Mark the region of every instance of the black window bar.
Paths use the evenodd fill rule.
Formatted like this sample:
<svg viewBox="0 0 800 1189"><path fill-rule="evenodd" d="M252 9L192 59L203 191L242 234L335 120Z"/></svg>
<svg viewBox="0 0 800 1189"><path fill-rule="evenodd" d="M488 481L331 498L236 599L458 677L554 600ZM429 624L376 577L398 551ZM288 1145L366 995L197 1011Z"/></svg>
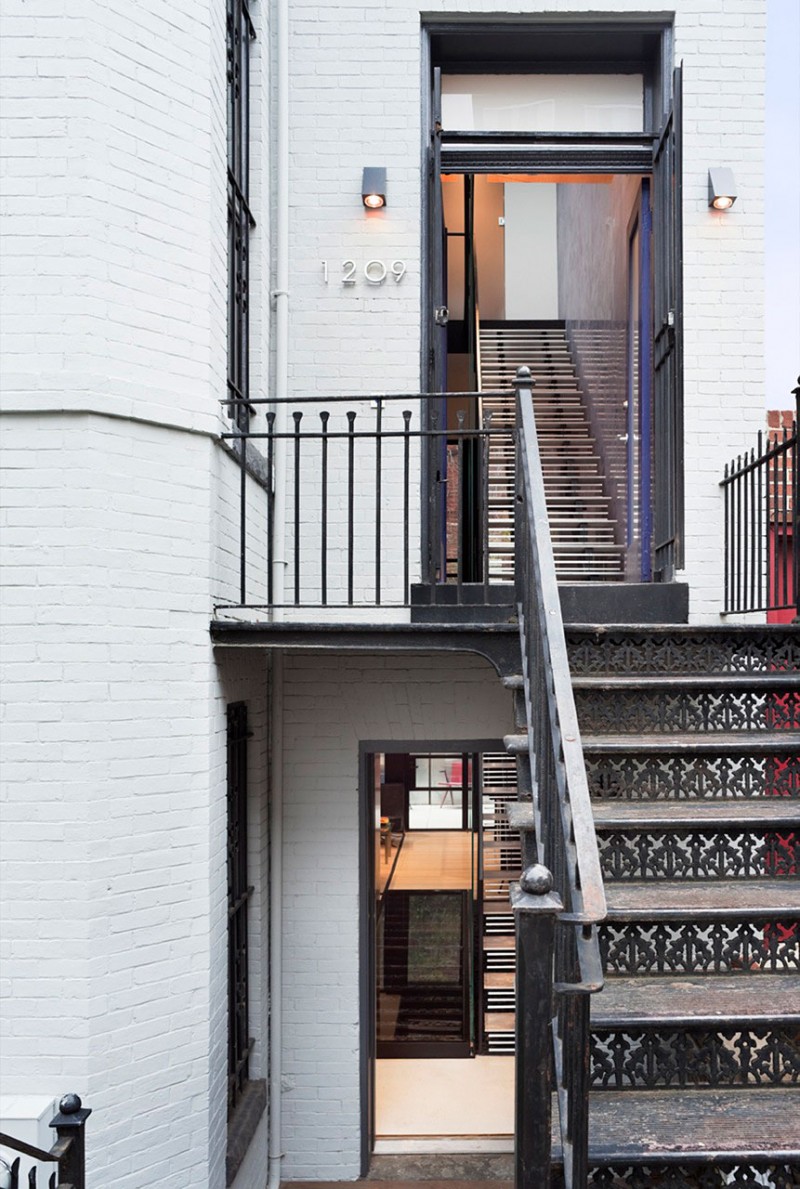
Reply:
<svg viewBox="0 0 800 1189"><path fill-rule="evenodd" d="M229 413L239 429L246 430L253 410L247 402L249 395L249 237L255 223L249 204L249 50L255 31L246 0L227 0L227 161L228 209L228 396L237 403L229 405Z"/></svg>
<svg viewBox="0 0 800 1189"><path fill-rule="evenodd" d="M233 1113L249 1081L249 1061L253 1043L249 1036L248 995L248 906L253 890L247 878L247 743L249 736L246 703L231 703L227 709L227 871L228 893L228 1112Z"/></svg>

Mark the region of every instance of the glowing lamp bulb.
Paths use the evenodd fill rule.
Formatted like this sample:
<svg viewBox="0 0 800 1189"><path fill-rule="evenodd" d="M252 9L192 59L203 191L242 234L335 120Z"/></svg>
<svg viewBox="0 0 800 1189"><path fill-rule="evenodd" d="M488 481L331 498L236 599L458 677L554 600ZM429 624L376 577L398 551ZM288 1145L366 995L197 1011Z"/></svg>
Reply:
<svg viewBox="0 0 800 1189"><path fill-rule="evenodd" d="M363 197L364 206L371 209L381 209L385 204L385 199L383 195L377 194L368 194Z"/></svg>
<svg viewBox="0 0 800 1189"><path fill-rule="evenodd" d="M729 196L718 196L714 198L712 205L715 210L727 210L731 208L734 202L733 198Z"/></svg>

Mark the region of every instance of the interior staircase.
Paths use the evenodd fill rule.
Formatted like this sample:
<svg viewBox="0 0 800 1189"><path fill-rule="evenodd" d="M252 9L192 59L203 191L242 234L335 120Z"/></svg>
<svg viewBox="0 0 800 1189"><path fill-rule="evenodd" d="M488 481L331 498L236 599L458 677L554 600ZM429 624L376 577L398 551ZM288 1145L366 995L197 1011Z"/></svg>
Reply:
<svg viewBox="0 0 800 1189"><path fill-rule="evenodd" d="M590 1185L671 1189L761 1185L779 1189L800 1185L800 628L683 627L567 628L568 649L609 907L599 933L607 986L591 1000ZM532 820L522 804L511 816L524 822L523 841L527 862L533 853ZM525 735L512 735L506 744L525 770Z"/></svg>
<svg viewBox="0 0 800 1189"><path fill-rule="evenodd" d="M377 1056L411 1056L418 1046L469 1044L468 974L469 954L465 947L468 928L469 896L461 892L448 892L388 890L382 898L378 923L378 1033Z"/></svg>
<svg viewBox="0 0 800 1189"><path fill-rule="evenodd" d="M509 908L510 885L521 875L522 849L519 833L513 829L508 818L508 807L518 800L517 767L514 757L503 753L485 753L482 758L481 789L482 820L481 825L482 864L481 868L483 893L481 938L483 969L482 980L483 988L481 1052L494 1055L514 1052L514 920Z"/></svg>
<svg viewBox="0 0 800 1189"><path fill-rule="evenodd" d="M563 582L623 580L624 553L618 524L614 521L600 454L591 431L586 405L571 355L564 323L510 324L480 327L479 385L482 391L509 388L509 396L481 398L482 415L491 414L491 426L511 429L515 426L514 382L519 366L530 367L535 383L533 398L557 577ZM493 582L513 582L515 483L513 445L510 435L489 440L489 576Z"/></svg>

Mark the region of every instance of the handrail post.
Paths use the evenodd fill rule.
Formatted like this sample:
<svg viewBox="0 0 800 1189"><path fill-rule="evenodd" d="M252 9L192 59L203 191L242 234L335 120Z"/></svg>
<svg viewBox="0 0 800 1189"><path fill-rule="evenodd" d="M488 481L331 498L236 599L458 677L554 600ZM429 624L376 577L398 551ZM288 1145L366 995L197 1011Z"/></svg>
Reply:
<svg viewBox="0 0 800 1189"><path fill-rule="evenodd" d="M81 1098L76 1094L67 1094L59 1101L59 1112L48 1125L55 1129L59 1141L69 1141L65 1152L59 1161L59 1183L65 1182L73 1189L85 1189L85 1124L92 1111L82 1107Z"/></svg>
<svg viewBox="0 0 800 1189"><path fill-rule="evenodd" d="M557 914L562 911L561 898L552 892L553 880L547 868L535 864L524 871L518 884L511 887L511 901L515 924L517 963L515 1003L516 1057L515 1078L515 1189L549 1189L551 1182L551 1153L553 1040L552 1036L553 970L554 943Z"/></svg>

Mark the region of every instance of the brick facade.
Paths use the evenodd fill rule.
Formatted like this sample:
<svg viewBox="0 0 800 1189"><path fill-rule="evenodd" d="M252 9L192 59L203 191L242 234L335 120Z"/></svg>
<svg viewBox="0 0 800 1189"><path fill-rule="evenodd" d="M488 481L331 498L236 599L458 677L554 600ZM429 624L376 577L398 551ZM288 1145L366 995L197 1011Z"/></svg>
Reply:
<svg viewBox="0 0 800 1189"><path fill-rule="evenodd" d="M54 0L4 0L3 102L4 210L9 223L3 261L3 673L2 1088L21 1093L79 1092L93 1109L88 1141L90 1189L223 1187L226 1092L225 704L246 698L251 722L252 1013L254 1078L268 1075L268 663L259 653L213 651L207 630L213 606L235 598L238 562L236 465L213 438L229 426L219 408L226 393L225 8L212 0L65 5ZM298 396L420 389L422 71L419 8L388 0L378 6L290 0L290 393ZM323 657L287 657L284 696L285 896L284 1177L354 1177L359 1172L357 746L365 739L446 740L498 737L511 728L510 698L487 663L475 657ZM763 424L763 0L675 0L674 55L685 67L684 185L686 564L694 620L716 620L721 586L721 468ZM251 320L253 393L268 396L273 353L274 85L270 4L259 0L253 55ZM596 16L597 0L530 0L505 6L509 18ZM719 163L734 169L741 195L729 216L708 213L706 171ZM380 216L365 219L358 192L364 165L387 166L390 203ZM263 489L248 483L254 588L264 594ZM235 1189L265 1189L267 1141L263 1117ZM492 0L432 0L425 13L493 16ZM402 282L370 287L362 268L372 258L406 263ZM664 13L660 0L614 0L607 15ZM358 284L341 286L341 261L356 261Z"/></svg>

